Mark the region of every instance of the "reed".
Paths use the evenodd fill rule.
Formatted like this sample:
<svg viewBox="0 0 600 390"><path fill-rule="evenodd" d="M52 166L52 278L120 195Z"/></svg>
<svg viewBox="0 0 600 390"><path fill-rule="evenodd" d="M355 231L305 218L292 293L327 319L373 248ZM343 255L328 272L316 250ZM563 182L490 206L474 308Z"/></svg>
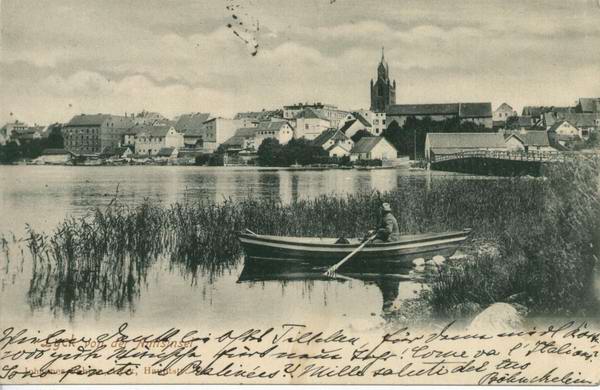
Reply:
<svg viewBox="0 0 600 390"><path fill-rule="evenodd" d="M549 167L546 173L546 178L535 191L516 195L507 193L496 199L510 204L519 214L499 216L500 225L488 227L493 236L497 254L483 253L475 247L469 260L444 267L432 279L431 290L424 295L430 301L436 314L443 316L455 315L465 303L474 303L482 307L495 302L514 302L526 305L534 315L584 315L598 312L600 305L593 291L594 275L600 256L600 198L599 189L600 161L596 159L587 161ZM527 198L534 199L534 205L520 216L519 203L512 203L516 198Z"/></svg>
<svg viewBox="0 0 600 390"><path fill-rule="evenodd" d="M236 234L246 228L262 234L357 237L376 226L381 201L390 202L398 218L401 231L408 233L431 232L471 227L474 231L472 244L483 241L498 243L502 259L480 256L459 265L448 265L430 279L432 288L426 297L438 314L450 314L452 306L467 301L483 304L525 291L540 308L546 305L573 307L589 283L591 251L579 248L593 242L594 248L599 248L598 236L598 195L593 190L593 167L563 167L563 172L551 172L550 179L518 178L496 179L439 179L428 190L424 180L402 180L397 191L350 194L345 196L324 195L309 199L300 199L288 204L274 198L234 200L228 199L220 203L178 203L167 207L147 202L130 208L113 201L107 209L98 209L84 218L67 220L47 235L29 228L27 242L34 261L34 276L30 291L32 306L42 307L51 298L53 304L71 314L76 308L107 304L128 308L134 302L152 264L160 258L168 259L171 266L192 277L200 272L213 276L232 269L242 257ZM550 291L557 283L565 286L556 295ZM578 261L566 261L576 256Z"/></svg>

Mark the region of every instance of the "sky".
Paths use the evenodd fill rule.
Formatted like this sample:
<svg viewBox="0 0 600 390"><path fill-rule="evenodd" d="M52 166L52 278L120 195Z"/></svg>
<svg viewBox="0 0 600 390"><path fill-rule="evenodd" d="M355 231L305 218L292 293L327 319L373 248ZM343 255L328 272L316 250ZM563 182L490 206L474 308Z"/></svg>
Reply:
<svg viewBox="0 0 600 390"><path fill-rule="evenodd" d="M382 47L397 87L397 104L490 101L494 108L505 101L518 110L524 105L572 105L580 97L600 96L600 0L301 0L0 0L0 122L17 119L30 123L65 122L78 113L105 113L122 114L144 110L158 111L169 117L186 112L207 112L227 117L239 111L276 108L286 104L317 101L333 104L343 109L369 108L370 101L369 80L375 78Z"/></svg>

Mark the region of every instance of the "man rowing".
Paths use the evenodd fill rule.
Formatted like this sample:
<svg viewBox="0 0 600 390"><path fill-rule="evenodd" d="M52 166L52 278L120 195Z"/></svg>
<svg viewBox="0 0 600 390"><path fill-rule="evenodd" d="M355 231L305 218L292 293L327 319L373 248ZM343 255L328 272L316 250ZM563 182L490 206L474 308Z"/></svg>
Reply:
<svg viewBox="0 0 600 390"><path fill-rule="evenodd" d="M382 218L378 230L369 232L369 237L371 237L375 234L377 234L373 242L386 242L395 241L400 238L398 223L392 212L390 204L386 202L382 204L381 208Z"/></svg>

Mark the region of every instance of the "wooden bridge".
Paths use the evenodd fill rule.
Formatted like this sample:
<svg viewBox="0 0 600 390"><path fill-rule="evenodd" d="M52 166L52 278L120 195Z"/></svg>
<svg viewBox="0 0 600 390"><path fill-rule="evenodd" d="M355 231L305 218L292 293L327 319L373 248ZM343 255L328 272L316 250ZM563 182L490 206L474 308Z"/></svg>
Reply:
<svg viewBox="0 0 600 390"><path fill-rule="evenodd" d="M544 164L562 163L569 162L579 159L593 157L598 157L599 153L583 152L537 151L511 151L489 150L472 150L449 154L433 156L429 162L430 169L435 170L484 175L505 176L516 176L523 175L538 176L542 174L542 169Z"/></svg>

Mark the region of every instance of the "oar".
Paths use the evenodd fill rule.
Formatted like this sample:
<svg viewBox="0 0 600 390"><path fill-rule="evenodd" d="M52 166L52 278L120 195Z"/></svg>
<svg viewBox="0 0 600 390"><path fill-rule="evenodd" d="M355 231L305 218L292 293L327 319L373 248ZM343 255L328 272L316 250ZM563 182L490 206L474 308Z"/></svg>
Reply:
<svg viewBox="0 0 600 390"><path fill-rule="evenodd" d="M331 267L325 272L325 275L330 277L334 274L337 269L349 260L356 254L362 250L366 245L374 239L376 238L376 234L374 234L366 240L357 248L343 259L342 260Z"/></svg>

